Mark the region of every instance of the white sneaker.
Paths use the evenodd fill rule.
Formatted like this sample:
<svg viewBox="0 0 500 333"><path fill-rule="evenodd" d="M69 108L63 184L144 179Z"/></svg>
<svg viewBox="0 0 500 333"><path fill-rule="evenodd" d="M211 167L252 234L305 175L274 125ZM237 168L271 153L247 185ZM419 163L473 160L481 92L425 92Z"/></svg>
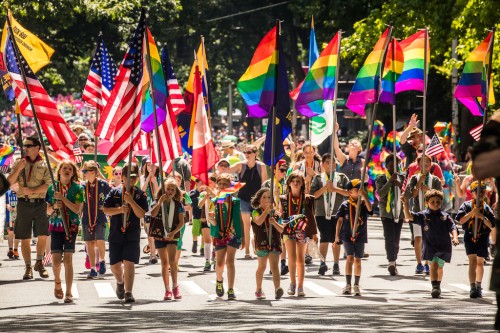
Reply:
<svg viewBox="0 0 500 333"><path fill-rule="evenodd" d="M352 291L352 289L351 285L346 285L342 290L342 294L347 295L351 295Z"/></svg>
<svg viewBox="0 0 500 333"><path fill-rule="evenodd" d="M354 296L361 296L361 294L359 285L355 285L353 286Z"/></svg>

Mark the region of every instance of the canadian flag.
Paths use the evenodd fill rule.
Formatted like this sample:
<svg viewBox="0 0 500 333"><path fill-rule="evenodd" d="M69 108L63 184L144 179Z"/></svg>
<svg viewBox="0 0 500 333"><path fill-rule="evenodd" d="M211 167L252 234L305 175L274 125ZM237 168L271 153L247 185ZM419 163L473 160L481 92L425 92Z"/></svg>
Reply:
<svg viewBox="0 0 500 333"><path fill-rule="evenodd" d="M205 108L200 74L198 66L196 66L194 84L194 98L192 116L194 119L194 123L193 128L191 128L193 146L192 151L192 175L201 180L204 184L208 185L208 171L220 160L214 146L211 135L211 130L209 126L208 119Z"/></svg>

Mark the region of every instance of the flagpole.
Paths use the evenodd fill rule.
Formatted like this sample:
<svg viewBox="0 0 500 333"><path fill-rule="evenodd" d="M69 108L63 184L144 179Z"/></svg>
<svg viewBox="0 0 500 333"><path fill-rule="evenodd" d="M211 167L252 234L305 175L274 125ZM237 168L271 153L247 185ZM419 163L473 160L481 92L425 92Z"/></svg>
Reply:
<svg viewBox="0 0 500 333"><path fill-rule="evenodd" d="M483 112L483 129L486 124L487 120L489 91L489 88L491 76L491 71L493 55L493 51L495 34L496 29L494 26L492 29L492 37L491 35L489 50L490 50L489 59L489 65L487 71L486 85L485 102L485 108ZM476 194L476 207L480 208L480 199L481 183L482 179L477 179L478 183ZM474 238L475 240L477 236L478 218L479 217L475 216L474 227L473 232Z"/></svg>
<svg viewBox="0 0 500 333"><path fill-rule="evenodd" d="M422 119L423 123L422 125L423 131L422 138L423 149L422 151L424 156L426 152L426 109L427 105L426 100L427 89L428 73L427 75L428 69L428 61L427 57L428 49L428 27L425 27L424 46L424 71L423 104L423 115ZM424 168L425 158L421 157L421 173L423 173ZM422 203L419 204L422 206Z"/></svg>
<svg viewBox="0 0 500 333"><path fill-rule="evenodd" d="M9 14L10 14L10 9L7 18L7 22L9 33L9 37L12 43L16 58L23 82L25 86L28 98L32 111L35 122L36 127L41 144L44 155L54 191L56 191L56 185L54 176L47 151L37 114L31 95L31 94L24 69L24 65L21 63L20 56L20 52L18 48L17 43L15 40L11 25ZM70 232L69 227L63 216L60 214L60 210L56 209L55 211L59 218L63 221L63 225L65 234L67 241L70 237ZM27 186L26 181L25 184Z"/></svg>
<svg viewBox="0 0 500 333"><path fill-rule="evenodd" d="M205 51L204 36L202 35L199 37L201 38L202 52L202 56L201 63L202 61L203 78L204 84L206 88L207 100L207 104L206 102L207 108L207 113L209 125L209 130L211 133L212 129L212 125L211 114L210 103L209 92L208 81L206 72L205 67L205 57L206 59Z"/></svg>
<svg viewBox="0 0 500 333"><path fill-rule="evenodd" d="M15 113L17 116L17 120L19 135L19 145L21 154L21 158L24 158L25 156L23 145L23 140L21 126L22 126L21 121L21 115L20 108L17 107L17 104L16 101L14 106L16 110L15 109ZM26 172L22 172L22 177L25 185L26 184L27 184L26 176ZM25 198L28 198L28 196L29 195L25 194ZM18 112L19 109L19 114Z"/></svg>
<svg viewBox="0 0 500 333"><path fill-rule="evenodd" d="M159 127L156 106L156 102L154 92L154 79L152 70L150 50L149 43L149 34L146 38L146 46L147 56L149 60L146 61L147 68L150 80L150 95L152 99L152 103L153 107L155 128L156 150L159 166L160 182L161 182L160 186L162 195L165 194L165 187L164 183L162 158L160 144L159 131ZM163 203L161 207L162 211L162 215L163 223L165 220L165 203ZM146 33L147 35L150 29L146 28ZM152 148L150 151L154 150L154 144ZM166 230L167 234L171 230ZM151 162L153 165L153 161L151 158ZM156 175L152 175L156 178ZM173 166L172 164L172 169L174 169ZM159 198L156 199L159 200Z"/></svg>
<svg viewBox="0 0 500 333"><path fill-rule="evenodd" d="M396 96L394 93L394 103L392 106L392 113L393 135L393 163L394 173L398 174L399 168L397 161L397 157L396 140L397 136L396 123ZM391 63L392 67L392 71L394 78L394 82L396 82L395 54L396 50L396 39L392 36L392 53L391 55L392 59ZM400 198L400 191L398 186L393 183L394 195L394 207L398 207L398 205ZM399 213L397 208L395 208L393 214L396 213L394 218L396 222L399 218Z"/></svg>
<svg viewBox="0 0 500 333"><path fill-rule="evenodd" d="M276 43L277 59L275 81L274 98L272 111L272 119L271 124L267 124L271 127L271 162L270 193L270 201L273 206L274 205L275 168L276 163L275 159L276 151L275 153L276 131L276 114L277 96L278 84L279 80L278 76L280 72L278 69L279 68L280 50L280 44L279 44L281 32L280 22L278 18L276 21ZM269 223L268 234L268 244L271 245L272 239L272 231L273 227L271 223ZM274 217L274 207L272 206L272 208L270 212L270 218Z"/></svg>
<svg viewBox="0 0 500 333"><path fill-rule="evenodd" d="M96 127L94 131L94 139L95 143L94 156L94 160L97 164L98 145L99 141L99 136L95 135L95 131L99 122L100 111L98 107L95 108L96 116L96 120L95 125ZM102 35L103 37L102 31L99 31L98 36L98 43L96 48L96 52L99 47L102 41Z"/></svg>
<svg viewBox="0 0 500 333"><path fill-rule="evenodd" d="M367 165L369 161L370 155L370 147L373 131L373 127L376 115L377 108L379 103L380 90L376 91L377 100L374 105L369 125L368 130L367 146L365 152L365 157L362 169L361 182L360 187L360 191L364 191L364 182L366 175L366 171ZM380 89L383 70L387 51L388 46L391 39L393 26L391 24L390 29L387 37L385 42L384 49L380 63L379 76L379 82L378 87ZM354 238L357 232L358 224L357 222L359 218L361 206L361 194L358 197L356 208L355 219L353 224L354 226L352 229L352 238Z"/></svg>
<svg viewBox="0 0 500 333"><path fill-rule="evenodd" d="M338 85L340 65L340 54L341 46L342 30L338 30L338 36L337 61L336 67L334 88L333 105L333 118L332 116L333 130L331 136L330 149L331 147L330 158L330 180L333 182L335 178L335 170L334 166L335 154L334 145L335 137L337 133L334 133L335 131L337 120L337 107ZM325 209L330 210L331 204L330 202L332 198L331 194L328 196L327 205L329 207L325 207ZM327 216L330 216L328 212L327 211Z"/></svg>

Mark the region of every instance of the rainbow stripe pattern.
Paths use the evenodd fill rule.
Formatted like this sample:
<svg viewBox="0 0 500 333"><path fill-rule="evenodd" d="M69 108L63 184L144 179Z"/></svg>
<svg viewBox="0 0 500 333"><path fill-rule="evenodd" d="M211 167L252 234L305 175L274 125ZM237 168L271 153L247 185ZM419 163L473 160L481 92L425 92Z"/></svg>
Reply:
<svg viewBox="0 0 500 333"><path fill-rule="evenodd" d="M388 47L387 52L382 79L381 92L379 102L388 104L395 105L395 86L396 82L401 74L403 70L404 60L404 56L402 48L398 41L394 37Z"/></svg>
<svg viewBox="0 0 500 333"><path fill-rule="evenodd" d="M353 87L347 100L346 105L350 110L360 115L365 116L365 108L366 104L377 103L380 77L380 70L382 65L386 43L391 27L388 27L375 45L373 50L368 56L358 74Z"/></svg>
<svg viewBox="0 0 500 333"><path fill-rule="evenodd" d="M246 183L242 183L238 182L237 183L233 183L231 187L222 190L215 199L216 203L223 203L227 197L239 191Z"/></svg>
<svg viewBox="0 0 500 333"><path fill-rule="evenodd" d="M316 60L310 69L306 77L298 95L295 106L298 112L307 117L312 117L324 113L323 104L325 100L333 100L334 96L337 63L338 59L339 34L337 33L332 39Z"/></svg>
<svg viewBox="0 0 500 333"><path fill-rule="evenodd" d="M149 58L146 50L144 56L144 66L147 66L145 61L150 62L154 89L154 94L156 106L156 110L158 125L162 124L165 120L166 116L166 109L167 97L166 82L164 76L159 53L152 35L151 34L149 28L146 28L146 34L147 44L149 48ZM143 105L141 117L141 129L146 132L150 132L155 129L155 124L153 104L150 89L150 80L149 73L146 67L144 67L142 84L143 86L143 90L142 101Z"/></svg>
<svg viewBox="0 0 500 333"><path fill-rule="evenodd" d="M462 75L455 91L454 97L470 110L471 113L476 116L482 116L487 107L486 100L487 78L487 72L489 64L492 40L491 40L493 32L490 32L486 38L468 57L465 64ZM492 95L490 90L489 95Z"/></svg>
<svg viewBox="0 0 500 333"><path fill-rule="evenodd" d="M424 82L424 70L425 40L427 37L427 72L429 68L430 52L429 39L427 35L429 31L425 30L421 30L400 42L404 55L404 65L402 74L399 77L396 83L396 94L401 93L399 92L414 90L424 92L425 87Z"/></svg>
<svg viewBox="0 0 500 333"><path fill-rule="evenodd" d="M275 78L276 74L276 67L278 59L278 55L276 47L276 26L266 34L257 47L249 66L237 83L237 87L246 103L248 112L248 117L262 118L268 116L274 103Z"/></svg>
<svg viewBox="0 0 500 333"><path fill-rule="evenodd" d="M4 146L0 148L0 166L5 166L10 164L10 160L11 160L17 148L8 145L4 145Z"/></svg>

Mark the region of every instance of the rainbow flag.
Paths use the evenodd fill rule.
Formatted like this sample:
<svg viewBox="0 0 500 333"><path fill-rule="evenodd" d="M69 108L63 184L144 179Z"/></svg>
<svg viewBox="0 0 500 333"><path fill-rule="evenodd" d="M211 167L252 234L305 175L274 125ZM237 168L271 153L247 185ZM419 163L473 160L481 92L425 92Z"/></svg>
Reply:
<svg viewBox="0 0 500 333"><path fill-rule="evenodd" d="M352 111L363 116L365 115L365 105L378 102L378 96L380 76L380 70L383 63L386 43L388 38L389 38L393 27L389 27L385 31L374 47L373 51L368 56L359 72L353 87L345 105Z"/></svg>
<svg viewBox="0 0 500 333"><path fill-rule="evenodd" d="M0 148L0 166L8 166L14 154L17 149L18 148L7 145L5 145Z"/></svg>
<svg viewBox="0 0 500 333"><path fill-rule="evenodd" d="M337 33L332 39L316 60L310 69L306 77L298 95L295 106L298 112L307 117L312 117L324 113L323 106L324 101L328 100L332 101L334 98L334 94L336 78L336 71L339 47L339 34Z"/></svg>
<svg viewBox="0 0 500 333"><path fill-rule="evenodd" d="M238 182L234 184L229 188L225 189L220 192L216 198L216 203L223 203L227 197L239 191L246 183L242 183Z"/></svg>
<svg viewBox="0 0 500 333"><path fill-rule="evenodd" d="M242 75L237 84L238 89L246 103L248 111L248 117L262 118L268 116L274 103L275 76L277 71L276 67L278 59L278 54L276 46L276 26L266 34L257 47L250 64L245 73Z"/></svg>
<svg viewBox="0 0 500 333"><path fill-rule="evenodd" d="M167 96L166 85L160 58L154 39L150 32L149 28L146 28L146 37L149 49L149 57L145 46L144 51L144 66L142 83L143 89L142 102L143 104L141 118L141 129L146 132L152 132L155 128L155 124L153 104L150 88L150 77L147 68L147 62L151 63L151 69L153 78L154 92L158 125L162 124L165 120L166 116L166 110Z"/></svg>
<svg viewBox="0 0 500 333"><path fill-rule="evenodd" d="M490 32L486 38L468 57L465 64L462 75L455 91L454 97L470 110L471 113L476 116L482 116L487 106L486 102L487 74L490 58L491 47L493 42L492 38L493 32ZM489 101L495 100L491 98L492 92L491 88L488 93ZM492 86L490 80L490 89Z"/></svg>
<svg viewBox="0 0 500 333"><path fill-rule="evenodd" d="M395 86L396 82L401 74L403 70L404 56L402 48L398 41L394 37L388 47L382 78L381 93L379 102L388 104L395 105Z"/></svg>
<svg viewBox="0 0 500 333"><path fill-rule="evenodd" d="M424 92L424 47L427 30L423 30L416 33L404 40L400 42L404 55L404 64L403 71L396 83L396 94L397 94L403 91L415 90ZM427 71L429 70L430 52L429 39L427 34Z"/></svg>

